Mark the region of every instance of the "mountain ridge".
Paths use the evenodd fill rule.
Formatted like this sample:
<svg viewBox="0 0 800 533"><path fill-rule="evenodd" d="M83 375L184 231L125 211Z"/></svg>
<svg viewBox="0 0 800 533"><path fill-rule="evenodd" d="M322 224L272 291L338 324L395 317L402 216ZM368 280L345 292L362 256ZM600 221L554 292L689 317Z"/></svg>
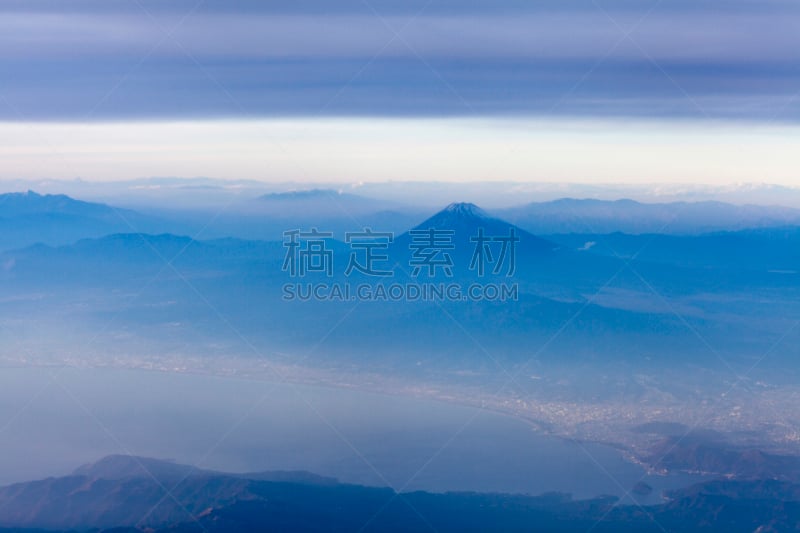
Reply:
<svg viewBox="0 0 800 533"><path fill-rule="evenodd" d="M644 507L621 505L613 496L575 501L567 494L550 493L537 496L491 493L461 493L397 492L390 488L334 483L317 484L306 480L274 481L259 479L259 475L225 473L199 470L203 475L190 476L166 486L146 474L110 479L71 475L0 487L0 526L23 532L42 527L52 531L99 529L122 531L193 532L226 532L269 529L314 531L333 530L420 531L433 527L440 531L489 530L529 530L533 528L571 532L591 530L610 532L681 530L705 522L707 531L743 532L789 530L800 518L800 485L766 480L750 481L712 481L668 492L665 503ZM120 463L158 464L192 470L191 466L147 458L112 455L93 464Z"/></svg>
<svg viewBox="0 0 800 533"><path fill-rule="evenodd" d="M18 248L38 243L55 246L69 244L83 238L101 237L106 234L135 231L149 232L164 226L164 222L156 217L145 215L135 211L99 203L78 200L62 194L54 195L50 194L42 195L32 191L0 194L0 250Z"/></svg>

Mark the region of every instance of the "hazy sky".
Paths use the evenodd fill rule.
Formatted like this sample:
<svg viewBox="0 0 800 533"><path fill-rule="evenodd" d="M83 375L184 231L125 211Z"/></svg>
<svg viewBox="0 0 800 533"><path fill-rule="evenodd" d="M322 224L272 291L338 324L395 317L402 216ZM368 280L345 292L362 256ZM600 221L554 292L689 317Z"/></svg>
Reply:
<svg viewBox="0 0 800 533"><path fill-rule="evenodd" d="M271 180L355 181L387 179L629 181L772 182L800 186L795 176L800 100L800 5L794 0L486 0L295 0L291 2L244 0L5 0L0 6L0 177L115 179L154 175L235 177Z"/></svg>

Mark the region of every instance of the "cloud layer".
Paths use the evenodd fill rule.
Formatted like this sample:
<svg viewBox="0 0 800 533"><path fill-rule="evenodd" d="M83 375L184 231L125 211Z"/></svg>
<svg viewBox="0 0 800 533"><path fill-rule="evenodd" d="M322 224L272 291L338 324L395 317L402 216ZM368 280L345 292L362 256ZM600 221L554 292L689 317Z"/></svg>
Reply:
<svg viewBox="0 0 800 533"><path fill-rule="evenodd" d="M272 2L208 0L204 1L84 0L7 0L0 8L0 120L90 120L144 118L307 116L411 116L542 115L672 117L793 121L800 119L800 5L793 1L589 1L577 0L543 1L361 0Z"/></svg>

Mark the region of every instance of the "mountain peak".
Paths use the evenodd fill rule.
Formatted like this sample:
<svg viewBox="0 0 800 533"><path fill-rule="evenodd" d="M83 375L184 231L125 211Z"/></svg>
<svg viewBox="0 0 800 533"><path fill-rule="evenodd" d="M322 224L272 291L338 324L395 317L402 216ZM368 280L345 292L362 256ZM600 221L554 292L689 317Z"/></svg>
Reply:
<svg viewBox="0 0 800 533"><path fill-rule="evenodd" d="M62 194L40 194L32 190L22 192L0 193L0 203L3 207L3 214L8 217L17 215L46 214L52 215L57 214L90 215L113 213L114 209L104 204L80 201Z"/></svg>
<svg viewBox="0 0 800 533"><path fill-rule="evenodd" d="M427 229L431 228L455 230L463 236L471 235L473 231L480 227L486 230L495 230L507 235L509 229L512 225L507 222L491 216L475 204L466 202L459 202L450 204L414 228L415 229Z"/></svg>
<svg viewBox="0 0 800 533"><path fill-rule="evenodd" d="M498 236L507 236L513 231L516 236L524 239L524 246L527 250L548 251L554 250L557 246L553 243L535 236L520 228L504 220L492 216L476 205L468 202L456 202L449 205L413 228L411 230L450 230L454 232L453 238L454 242L458 242L461 250L471 250L474 244L470 239L482 230L485 235ZM408 231L397 240L401 246L406 246L411 237Z"/></svg>
<svg viewBox="0 0 800 533"><path fill-rule="evenodd" d="M180 478L192 473L202 473L202 470L194 469L190 466L163 460L127 455L109 455L93 463L86 464L74 470L73 474L91 478L113 480L131 478L153 478L157 479L174 478Z"/></svg>
<svg viewBox="0 0 800 533"><path fill-rule="evenodd" d="M552 250L556 248L555 244L530 234L524 230L506 221L492 216L473 203L461 202L451 204L416 226L411 230L428 230L433 228L440 230L450 230L454 232L453 240L459 242L462 249L471 249L472 245L469 239L482 229L486 235L507 236L512 230L519 237L524 238L527 249ZM398 241L403 246L411 238L407 232Z"/></svg>
<svg viewBox="0 0 800 533"><path fill-rule="evenodd" d="M455 202L448 205L442 212L461 216L470 217L489 218L485 211L484 211L475 204L467 202Z"/></svg>

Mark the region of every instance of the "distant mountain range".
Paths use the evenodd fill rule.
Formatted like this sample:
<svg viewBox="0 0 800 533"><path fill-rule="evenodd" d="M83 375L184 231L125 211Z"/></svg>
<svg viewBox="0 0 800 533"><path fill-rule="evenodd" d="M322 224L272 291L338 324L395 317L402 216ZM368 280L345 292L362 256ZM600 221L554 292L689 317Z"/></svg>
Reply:
<svg viewBox="0 0 800 533"><path fill-rule="evenodd" d="M715 252L713 240L702 244L693 259L686 246L672 248L658 261L644 261L629 254L596 253L594 248L563 238L560 245L495 217L472 204L456 203L414 226L414 231L442 230L451 232L453 248L438 251L453 263L452 270L423 268L415 275L414 268L430 251L414 247L412 232L397 234L388 249L390 278L344 273L354 250L343 241L343 232L327 240L334 268L330 277L318 272L299 279L284 271L287 243L231 239L199 240L167 234L116 234L59 247L37 246L0 253L0 279L7 317L29 316L28 298L45 291L47 295L30 321L45 320L49 313L91 325L99 319L94 308L114 310L127 332L152 342L188 343L201 355L216 345L220 351L240 341L230 325L269 352L304 352L315 347L320 361L398 367L411 371L430 367L446 371L461 368L497 370L497 362L512 365L534 358L560 363L613 361L636 365L670 365L682 360L720 365L719 359L695 338L703 334L733 362L767 350L771 337L784 331L799 301L796 274L769 271L776 265L789 270L789 262L772 263L769 254L755 254L743 268L724 240ZM464 288L474 283L517 285L516 297L505 301L453 298L437 301L372 299L284 300L286 284L364 284L375 289L388 283L457 284ZM501 255L501 242L489 242L492 262L482 278L474 267L475 238L482 229L485 237L516 237L515 270L494 269ZM742 305L742 294L759 294L759 306ZM697 261L700 252L718 260L710 265ZM670 237L680 243L706 237ZM794 352L790 348L779 357L788 360ZM776 250L783 250L784 242L775 240ZM163 326L174 323L182 324L181 328ZM796 335L787 336L787 347Z"/></svg>
<svg viewBox="0 0 800 533"><path fill-rule="evenodd" d="M800 520L800 485L769 480L753 481L714 481L669 493L666 503L647 507L620 505L611 497L574 501L567 495L553 493L539 496L463 493L398 493L390 489L341 484L334 480L300 472L275 472L236 474L210 471L159 460L129 456L112 456L79 468L70 475L0 487L0 527L0 531L32 531L32 527L56 531L175 532L294 531L550 531L601 531L608 532L659 531L705 531L716 532L791 531Z"/></svg>
<svg viewBox="0 0 800 533"><path fill-rule="evenodd" d="M346 216L372 213L393 207L398 207L400 204L373 199L350 193L343 192L331 189L308 189L275 193L270 193L257 197L254 202L274 216L285 215L299 215L298 210L305 211L307 215L318 215L321 211L327 215Z"/></svg>
<svg viewBox="0 0 800 533"><path fill-rule="evenodd" d="M44 243L52 245L68 244L83 238L99 237L113 233L138 231L149 232L156 230L163 222L156 218L145 216L131 210L115 208L102 204L79 201L63 195L42 195L30 191L22 193L11 193L0 195L0 250L28 246L35 243Z"/></svg>
<svg viewBox="0 0 800 533"><path fill-rule="evenodd" d="M178 205L167 207L159 205L135 211L100 203L84 202L62 195L41 195L34 192L0 194L0 250L19 248L39 243L56 246L72 243L80 239L99 237L114 233L177 233L204 239L233 237L260 240L281 240L283 231L297 227L315 226L321 229L339 232L356 231L367 225L386 231L402 232L424 216L415 208L325 189L268 194L255 198L235 199L209 209Z"/></svg>
<svg viewBox="0 0 800 533"><path fill-rule="evenodd" d="M542 234L565 233L598 234L617 232L636 234L652 233L661 234L688 234L695 235L707 232L793 225L800 224L800 209L779 206L741 205L710 201L661 203L642 203L627 199L613 201L564 198L557 200L532 204L495 211L498 215L532 232Z"/></svg>
<svg viewBox="0 0 800 533"><path fill-rule="evenodd" d="M369 227L376 231L391 231L399 235L432 214L430 208L380 200L330 189L308 189L229 199L211 207L185 206L178 202L171 206L161 203L133 210L96 203L79 201L64 195L42 195L30 192L0 194L0 250L18 248L40 243L55 246L69 244L83 238L93 238L115 233L176 233L203 239L231 237L254 240L280 240L283 232L294 228L315 226L322 231L347 232ZM800 210L791 208L728 204L715 202L645 204L629 200L610 201L566 199L529 204L513 208L491 210L490 214L537 235L566 234L606 234L616 232L636 235L645 234L696 235L709 232L782 227L800 225Z"/></svg>
<svg viewBox="0 0 800 533"><path fill-rule="evenodd" d="M408 206L420 206L430 213L437 207L455 200L496 207L507 207L535 202L547 202L561 198L590 198L613 201L622 198L629 198L647 204L656 203L718 201L734 204L780 205L800 208L800 188L762 183L743 183L714 186L698 184L648 183L633 185L607 183L601 184L582 184L558 182L515 182L511 181L467 182L405 181L371 182L272 182L242 179L217 179L205 177L151 177L127 180L102 181L92 180L3 180L1 192L34 190L42 194L64 194L89 201L109 203L137 210L153 208L215 209L235 199L252 199L265 194L314 189L329 189Z"/></svg>

